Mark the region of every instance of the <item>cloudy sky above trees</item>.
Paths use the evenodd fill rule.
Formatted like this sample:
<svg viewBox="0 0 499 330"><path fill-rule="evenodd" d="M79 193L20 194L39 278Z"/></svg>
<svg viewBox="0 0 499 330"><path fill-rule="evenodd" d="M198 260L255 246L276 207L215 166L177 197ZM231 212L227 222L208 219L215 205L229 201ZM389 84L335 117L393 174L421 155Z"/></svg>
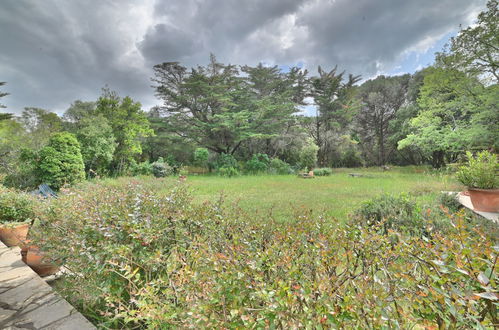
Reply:
<svg viewBox="0 0 499 330"><path fill-rule="evenodd" d="M225 63L254 65L260 62L285 68L289 66L302 66L315 73L319 64L328 70L336 65L349 73L361 75L365 79L381 74L396 74L414 71L431 63L434 55L459 29L459 25L468 26L485 7L485 0L227 0L100 0L93 1L36 0L1 0L0 5L0 81L8 82L1 90L11 93L0 102L8 107L2 111L20 113L25 106L40 107L61 113L76 99L95 100L100 94L100 89L106 85L123 96L128 95L141 102L145 110L159 103L151 87L152 65L168 61L178 61L187 66L207 64L210 53L216 54L218 60Z"/></svg>

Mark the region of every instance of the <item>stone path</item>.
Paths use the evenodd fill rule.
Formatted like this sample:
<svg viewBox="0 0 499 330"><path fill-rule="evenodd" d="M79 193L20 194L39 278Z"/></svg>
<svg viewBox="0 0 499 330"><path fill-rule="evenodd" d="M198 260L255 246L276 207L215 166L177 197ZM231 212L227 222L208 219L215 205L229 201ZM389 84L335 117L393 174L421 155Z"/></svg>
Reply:
<svg viewBox="0 0 499 330"><path fill-rule="evenodd" d="M21 261L20 248L7 248L0 240L0 329L76 329L80 330L95 329L95 327L78 312L66 301L53 291L51 287L33 271Z"/></svg>

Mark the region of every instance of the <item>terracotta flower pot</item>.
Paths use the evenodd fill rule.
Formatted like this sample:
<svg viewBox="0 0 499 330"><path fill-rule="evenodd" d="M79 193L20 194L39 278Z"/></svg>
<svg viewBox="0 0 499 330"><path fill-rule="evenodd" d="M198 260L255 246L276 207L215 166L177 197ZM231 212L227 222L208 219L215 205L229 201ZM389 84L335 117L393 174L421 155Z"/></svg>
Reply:
<svg viewBox="0 0 499 330"><path fill-rule="evenodd" d="M499 212L499 189L484 189L470 188L468 189L470 197L474 210L478 211L487 212Z"/></svg>
<svg viewBox="0 0 499 330"><path fill-rule="evenodd" d="M44 252L39 250L38 246L24 246L21 250L22 261L26 264L41 277L51 275L57 273L60 269L60 267L49 261L45 260L45 256Z"/></svg>
<svg viewBox="0 0 499 330"><path fill-rule="evenodd" d="M28 232L29 228L29 224L25 223L18 224L14 224L4 225L0 224L0 239L5 245L9 247L14 246L20 246L26 239Z"/></svg>

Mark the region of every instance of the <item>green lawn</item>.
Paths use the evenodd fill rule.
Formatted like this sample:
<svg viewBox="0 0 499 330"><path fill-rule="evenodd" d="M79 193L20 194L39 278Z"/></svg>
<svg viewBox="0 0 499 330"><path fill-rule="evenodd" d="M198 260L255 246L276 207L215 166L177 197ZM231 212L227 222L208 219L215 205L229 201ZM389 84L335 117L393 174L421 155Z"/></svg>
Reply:
<svg viewBox="0 0 499 330"><path fill-rule="evenodd" d="M217 176L189 176L187 182L192 189L195 201L217 200L223 192L226 201L231 202L238 201L241 207L249 211L267 214L271 212L276 218L285 218L291 216L298 209L312 209L316 211L324 211L329 215L342 220L363 201L384 192L393 193L413 193L422 204L432 202L442 190L457 190L461 188L451 176L435 174L427 174L421 168L407 167L405 168L395 168L386 172L381 172L378 168L370 169L337 169L330 177L317 177L313 179L303 179L293 175L278 176L278 175L243 176L232 178L225 178ZM348 173L361 173L367 177L351 177Z"/></svg>

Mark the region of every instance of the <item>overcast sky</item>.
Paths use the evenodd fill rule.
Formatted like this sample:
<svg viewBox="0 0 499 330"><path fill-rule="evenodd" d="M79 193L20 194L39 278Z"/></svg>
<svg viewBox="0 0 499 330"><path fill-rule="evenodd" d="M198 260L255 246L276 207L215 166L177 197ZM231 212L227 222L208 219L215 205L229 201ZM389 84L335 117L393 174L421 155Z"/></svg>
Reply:
<svg viewBox="0 0 499 330"><path fill-rule="evenodd" d="M381 74L396 74L414 71L432 62L434 52L439 50L459 29L459 25L468 26L485 7L485 0L119 0L0 0L0 81L8 82L0 90L12 94L0 100L8 108L1 111L20 113L25 106L36 106L61 113L75 100L96 100L103 86L107 85L123 96L128 95L142 103L145 111L160 102L154 98L150 80L153 65L168 61L178 61L187 66L207 63L210 53L214 53L220 62L236 64L256 64L260 62L286 67L295 65L304 66L315 74L318 63L328 70L337 64L342 70L368 78Z"/></svg>

